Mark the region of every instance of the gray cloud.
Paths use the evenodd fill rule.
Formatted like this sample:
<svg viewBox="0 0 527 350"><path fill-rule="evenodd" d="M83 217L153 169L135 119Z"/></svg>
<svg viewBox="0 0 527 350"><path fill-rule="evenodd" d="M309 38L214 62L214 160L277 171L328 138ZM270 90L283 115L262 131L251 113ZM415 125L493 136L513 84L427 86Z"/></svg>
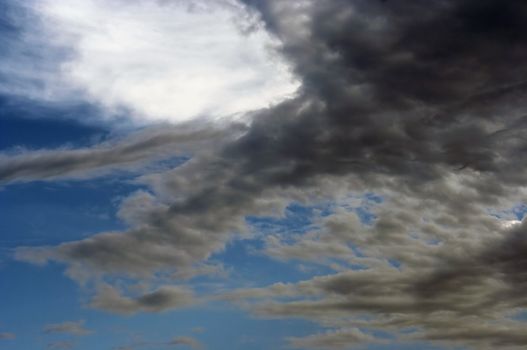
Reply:
<svg viewBox="0 0 527 350"><path fill-rule="evenodd" d="M74 342L70 341L58 341L56 342L48 343L46 347L47 349L54 350L67 350L74 349L76 345Z"/></svg>
<svg viewBox="0 0 527 350"><path fill-rule="evenodd" d="M43 329L44 333L48 334L57 333L63 333L76 336L83 336L88 335L92 333L92 331L84 327L85 320L81 320L77 321L69 321L61 323L54 324L50 324L46 325Z"/></svg>
<svg viewBox="0 0 527 350"><path fill-rule="evenodd" d="M357 344L361 344L369 342L376 342L375 338L364 333L357 329L351 329L347 330L342 330L315 335L303 338L289 338L291 344L294 348L307 349L334 349L349 348Z"/></svg>
<svg viewBox="0 0 527 350"><path fill-rule="evenodd" d="M458 343L482 349L491 349L497 347L505 349L519 349L525 346L525 322L511 319L514 313L524 309L526 304L523 259L525 247L525 222L503 232L501 237L487 238L478 249L475 241L469 245L470 250L464 250L458 256L453 244L444 243L444 247L427 249L418 256L431 255L433 264L424 259L417 261L407 261L399 268L381 264L382 260L362 270L351 270L294 284L278 284L262 289L237 290L231 297L261 299L252 310L260 314L275 317L298 317L316 320L326 326L346 329L350 327L363 327L385 331L400 339L429 340L453 344ZM293 344L316 341L324 342L328 348L340 344L346 349L346 333L334 332L323 335L294 340ZM397 246L386 249L379 257L386 257L402 248ZM411 336L406 336L403 331L412 329ZM383 245L382 240L370 246ZM349 337L349 344L354 343L354 337ZM294 301L283 301L284 297Z"/></svg>
<svg viewBox="0 0 527 350"><path fill-rule="evenodd" d="M137 193L123 203L119 215L131 226L126 232L105 232L80 241L65 243L54 247L18 248L17 258L37 262L52 260L67 263L69 275L79 280L111 275L126 275L141 279L180 272L188 276L232 239L247 236L246 215L277 215L292 201L303 203L338 199L345 194L374 192L385 200L373 210L376 218L369 226L343 205L329 215L316 218L318 227L305 234L278 233L265 237L265 253L272 257L336 265L336 273L293 284L278 284L265 288L233 291L228 297L259 299L252 305L255 313L271 317L305 317L336 331L290 341L300 347L345 347L378 339L353 329L382 330L401 340L447 341L480 349L496 347L513 349L525 347L524 324L509 317L525 307L524 225L507 229L491 212L507 210L525 200L526 143L525 132L526 120L527 42L525 37L527 5L521 1L476 0L427 2L421 1L307 1L302 4L285 0L276 0L257 5L268 25L284 43L283 51L304 83L299 97L254 113L250 127L243 134L196 154L194 158L175 170L142 176L137 180L149 186L151 193ZM105 286L95 297L91 306L117 312L160 311L184 304L173 290L161 289L137 298L123 296L115 287ZM96 161L88 166L69 158L53 172L37 175L46 178L65 176L78 170L99 169L105 162ZM34 179L12 157L4 166L5 180ZM114 159L123 153L136 160L136 147L121 147L117 153L92 149L96 159ZM137 149L141 160L153 157Z"/></svg>
<svg viewBox="0 0 527 350"><path fill-rule="evenodd" d="M128 297L121 294L121 292L114 287L107 285L100 287L97 293L92 300L90 304L91 307L121 314L133 314L139 312L159 312L192 305L195 301L192 292L188 289L184 287L172 286L163 286L153 291L137 297Z"/></svg>
<svg viewBox="0 0 527 350"><path fill-rule="evenodd" d="M16 339L16 335L14 333L6 332L0 332L0 340L9 340Z"/></svg>
<svg viewBox="0 0 527 350"><path fill-rule="evenodd" d="M196 146L206 147L217 142L226 135L223 131L214 129L198 130L191 126L182 126L176 129L172 127L147 129L117 142L107 142L93 147L80 149L37 150L31 151L19 151L13 154L0 154L0 183L57 179L86 178L103 175L116 170L132 170L145 165L153 161L176 156L187 156L196 150Z"/></svg>
<svg viewBox="0 0 527 350"><path fill-rule="evenodd" d="M178 336L168 341L152 341L136 340L132 343L127 345L123 345L115 348L117 350L127 350L147 348L147 349L154 348L162 348L171 349L183 347L185 348L200 349L204 349L204 345L200 341L193 337L185 336Z"/></svg>
<svg viewBox="0 0 527 350"><path fill-rule="evenodd" d="M204 347L203 346L199 341L194 338L185 336L180 336L171 340L168 344L170 346L176 347L181 346L187 346L193 349L201 349Z"/></svg>

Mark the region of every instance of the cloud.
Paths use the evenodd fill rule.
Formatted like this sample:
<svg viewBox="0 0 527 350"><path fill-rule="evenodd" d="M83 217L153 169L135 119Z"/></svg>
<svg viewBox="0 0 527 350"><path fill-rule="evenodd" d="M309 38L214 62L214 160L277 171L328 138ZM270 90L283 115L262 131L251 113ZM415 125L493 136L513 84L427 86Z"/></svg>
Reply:
<svg viewBox="0 0 527 350"><path fill-rule="evenodd" d="M88 335L93 333L92 331L84 327L85 320L81 320L77 321L71 321L60 323L54 324L50 324L46 325L43 329L44 333L48 334L59 333L63 333L76 336L83 336Z"/></svg>
<svg viewBox="0 0 527 350"><path fill-rule="evenodd" d="M459 343L477 348L490 349L497 347L508 349L525 347L525 322L510 319L511 314L525 307L525 283L523 279L523 258L525 247L525 222L499 237L489 237L481 242L477 239L458 251L448 243L444 243L444 248L431 246L417 256L424 257L427 253L433 262L423 258L418 261L404 260L403 268L397 269L379 261L362 270L350 270L293 284L278 284L262 289L239 290L232 296L241 298L261 299L252 309L259 314L276 317L297 317L315 320L326 326L344 330L350 327L366 327L387 332L400 339L427 340L454 344ZM338 343L345 347L346 335L340 332L294 340L293 344L305 342L309 345L314 341L326 342L328 348ZM378 258L388 257L403 248L399 245L386 248ZM390 240L380 241L364 247L367 255ZM410 242L406 253L416 254ZM413 329L409 337L400 332ZM284 297L293 301L284 301ZM476 248L477 243L484 243ZM354 341L350 336L349 343Z"/></svg>
<svg viewBox="0 0 527 350"><path fill-rule="evenodd" d="M4 72L12 80L8 86L18 85L21 93L39 99L58 101L85 100L104 107L109 115L120 115L123 110L140 122L159 121L183 122L199 117L214 118L229 117L269 106L292 95L298 86L288 69L288 65L278 54L279 41L266 31L255 13L234 0L211 1L207 0L179 1L114 1L84 0L72 6L68 1L36 0L28 4L28 13L36 20L24 24L29 27L23 34L24 39L12 44L18 50L12 50L9 68L20 66L16 72ZM18 61L24 48L33 51L46 70L33 69L23 61ZM18 71L29 69L33 76L28 77ZM36 81L46 88L37 88L31 81ZM52 52L56 57L45 58Z"/></svg>
<svg viewBox="0 0 527 350"><path fill-rule="evenodd" d="M173 339L167 344L170 346L176 347L183 346L187 346L193 349L201 349L204 347L203 346L199 341L194 338L185 336L181 336Z"/></svg>
<svg viewBox="0 0 527 350"><path fill-rule="evenodd" d="M160 312L192 305L195 301L192 292L186 288L175 286L163 286L151 292L134 298L122 295L118 289L108 285L104 285L99 288L97 293L91 301L90 306L94 308L121 314L133 314L139 312Z"/></svg>
<svg viewBox="0 0 527 350"><path fill-rule="evenodd" d="M342 330L334 332L331 332L324 334L315 335L304 338L290 338L289 341L294 348L305 349L348 349L355 344L360 344L368 342L374 342L375 338L364 333L357 329L351 329L349 330Z"/></svg>
<svg viewBox="0 0 527 350"><path fill-rule="evenodd" d="M277 233L264 237L264 253L286 261L293 259L336 266L335 272L296 283L278 283L265 288L232 290L230 298L251 298L250 311L262 316L307 318L329 329L324 333L290 341L302 347L343 347L376 341L375 331L387 332L395 341L422 340L486 349L519 349L525 346L524 323L510 318L525 307L525 224L509 226L491 213L510 209L524 201L526 191L525 174L527 70L524 64L527 46L524 36L526 2L481 0L427 2L389 1L296 1L274 0L258 6L267 26L283 43L282 51L303 83L297 97L254 113L246 131L196 154L191 160L176 169L141 176L137 181L149 187L149 192L137 193L124 202L119 213L130 227L122 232L103 232L85 239L48 247L21 247L16 252L18 259L41 262L51 260L66 263L69 276L79 280L122 275L145 281L181 272L188 276L233 239L248 237L247 216L281 215L289 203L336 202L343 196L375 192L384 202L373 209L376 218L366 226L356 213L343 205L315 218L315 224L306 234ZM91 305L120 313L159 311L189 304L179 290L162 288L139 297L126 297L113 285L100 288Z"/></svg>
<svg viewBox="0 0 527 350"><path fill-rule="evenodd" d="M0 340L11 340L16 338L16 335L14 333L6 332L0 332Z"/></svg>
<svg viewBox="0 0 527 350"><path fill-rule="evenodd" d="M169 128L150 128L116 142L103 143L96 146L80 149L30 150L21 150L13 154L5 153L0 153L0 183L20 182L37 180L86 178L103 175L118 170L133 170L157 160L161 160L178 155L182 156L190 154L198 148L195 146L205 147L219 141L229 134L218 129L199 130L191 127Z"/></svg>
<svg viewBox="0 0 527 350"><path fill-rule="evenodd" d="M58 341L56 342L48 343L46 347L47 349L54 350L67 350L74 349L76 345L72 342L70 341Z"/></svg>
<svg viewBox="0 0 527 350"><path fill-rule="evenodd" d="M182 347L196 349L204 349L203 344L198 340L192 337L186 336L178 336L168 341L147 341L137 340L132 344L120 346L114 349L121 350L130 350L135 349L146 348L150 349L151 347L156 348L167 348L173 349Z"/></svg>

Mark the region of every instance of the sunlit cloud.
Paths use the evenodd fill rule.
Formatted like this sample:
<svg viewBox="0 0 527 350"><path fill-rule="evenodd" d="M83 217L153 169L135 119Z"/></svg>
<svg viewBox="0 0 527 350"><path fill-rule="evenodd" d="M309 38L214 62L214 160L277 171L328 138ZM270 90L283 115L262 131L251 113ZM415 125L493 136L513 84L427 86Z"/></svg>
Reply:
<svg viewBox="0 0 527 350"><path fill-rule="evenodd" d="M17 75L18 87L14 92L28 95L34 98L55 101L78 99L102 106L109 116L126 114L138 121L161 121L180 122L201 118L217 120L223 118L240 118L244 113L273 105L293 95L299 86L287 63L278 53L280 41L265 30L264 25L255 13L234 0L160 1L85 0L73 2L64 0L35 0L28 8L36 19L25 33L25 44L31 48L18 47L19 52L13 53L12 62L18 62L19 69L14 72L7 72L9 76ZM41 57L43 67L36 68L19 60L24 49L32 50ZM20 70L33 73L21 75Z"/></svg>

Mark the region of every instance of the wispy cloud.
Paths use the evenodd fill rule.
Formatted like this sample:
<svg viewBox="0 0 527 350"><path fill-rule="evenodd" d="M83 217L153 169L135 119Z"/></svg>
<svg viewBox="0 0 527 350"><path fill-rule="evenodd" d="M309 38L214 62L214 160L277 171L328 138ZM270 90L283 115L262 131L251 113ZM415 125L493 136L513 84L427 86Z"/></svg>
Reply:
<svg viewBox="0 0 527 350"><path fill-rule="evenodd" d="M93 333L92 331L84 327L85 320L80 320L78 321L67 321L62 323L50 324L44 326L43 330L45 334L62 333L77 336L83 336L88 335Z"/></svg>
<svg viewBox="0 0 527 350"><path fill-rule="evenodd" d="M0 332L0 340L11 340L16 339L16 335L14 333L6 332Z"/></svg>
<svg viewBox="0 0 527 350"><path fill-rule="evenodd" d="M194 338L186 336L180 336L173 339L167 344L171 347L187 346L193 349L201 349L204 347L203 346L199 341Z"/></svg>

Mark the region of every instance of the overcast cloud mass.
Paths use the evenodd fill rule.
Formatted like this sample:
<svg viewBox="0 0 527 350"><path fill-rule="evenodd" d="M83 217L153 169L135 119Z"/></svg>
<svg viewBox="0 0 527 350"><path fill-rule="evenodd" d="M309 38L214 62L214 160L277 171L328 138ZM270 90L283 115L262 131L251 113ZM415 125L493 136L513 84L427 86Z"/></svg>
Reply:
<svg viewBox="0 0 527 350"><path fill-rule="evenodd" d="M85 103L93 105L101 116L69 116L52 118L102 126L111 131L102 139L92 139L88 144L32 147L13 143L0 152L0 184L3 192L26 186L48 186L112 180L138 186L114 201L115 227L65 239L10 246L5 264L22 264L27 273L58 266L75 283L78 302L86 310L97 310L113 320L147 314L158 318L169 312L191 320L192 310L213 310L219 304L265 322L307 322L315 331L277 332L282 348L315 349L416 349L450 349L525 349L527 345L527 225L525 221L527 185L527 2L519 0L325 0L80 1L76 2L36 0L23 5L5 5L2 44L10 49L1 56L0 68L2 99L19 103L67 106ZM224 348L175 328L171 336L151 341L135 334L114 349L165 348ZM89 317L74 313L69 320L51 320L40 326L46 336L56 333L92 337L92 322L70 320ZM14 330L0 318L0 342L16 342ZM232 263L236 245L259 263ZM84 348L69 338L54 340L48 348ZM246 336L240 349L266 347ZM274 266L273 279L259 279L263 266ZM295 223L291 218L304 210L310 213ZM247 330L232 323L241 338ZM298 271L296 277L288 277L286 269Z"/></svg>

